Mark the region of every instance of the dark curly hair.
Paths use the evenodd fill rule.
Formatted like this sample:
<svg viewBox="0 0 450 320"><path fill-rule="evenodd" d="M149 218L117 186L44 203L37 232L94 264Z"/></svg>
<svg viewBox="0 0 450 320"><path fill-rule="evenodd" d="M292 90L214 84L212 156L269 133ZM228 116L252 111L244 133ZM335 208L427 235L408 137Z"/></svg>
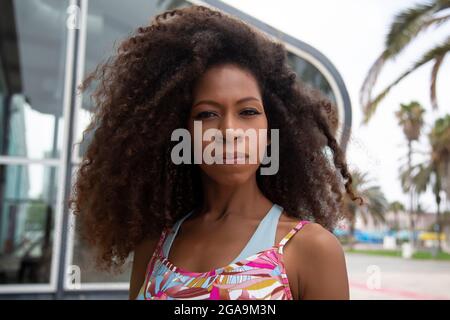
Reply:
<svg viewBox="0 0 450 320"><path fill-rule="evenodd" d="M192 104L192 90L197 79L211 66L224 63L232 63L248 70L254 75L260 86L269 127L279 129L279 172L275 175L257 175L257 182L264 195L273 202L281 205L289 216L312 220L331 230L341 215L340 207L344 192L348 193L352 200L362 199L354 195L351 187L352 181L343 152L340 148L330 127L335 126L336 119L328 116L336 106L301 82L287 63L287 53L283 46L239 20L217 11L201 6L191 6L178 10L167 11L155 17L149 26L140 27L118 47L116 54L101 64L85 80L81 89L86 90L94 81L97 86L92 96L95 106L91 123L83 133L83 142L89 132L92 137L82 161L77 171L69 204L77 218L77 225L81 238L97 249L97 267L116 270L122 266L137 244L147 237L158 237L163 228L172 226L175 221L201 204L203 194L198 165L173 165L170 156L173 143L170 138L173 130L185 127Z"/></svg>

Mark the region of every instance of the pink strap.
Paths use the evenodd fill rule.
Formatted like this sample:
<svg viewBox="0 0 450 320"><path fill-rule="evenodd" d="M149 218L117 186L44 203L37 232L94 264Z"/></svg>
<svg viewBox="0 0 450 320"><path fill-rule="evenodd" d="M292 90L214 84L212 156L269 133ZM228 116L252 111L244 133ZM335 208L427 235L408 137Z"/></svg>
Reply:
<svg viewBox="0 0 450 320"><path fill-rule="evenodd" d="M157 245L147 266L145 277L145 284L143 292L144 300L145 298L145 293L147 288L151 273L152 273L156 258L158 254L159 254L166 237L168 230L167 228L163 228Z"/></svg>
<svg viewBox="0 0 450 320"><path fill-rule="evenodd" d="M156 247L154 252L155 254L159 253L162 248L164 242L168 233L169 233L169 228L165 227L167 228L163 228L159 241Z"/></svg>
<svg viewBox="0 0 450 320"><path fill-rule="evenodd" d="M307 224L311 223L310 221L306 220L301 220L296 226L290 230L288 234L279 242L278 247L278 252L281 254L283 254L283 249L286 244L302 227Z"/></svg>

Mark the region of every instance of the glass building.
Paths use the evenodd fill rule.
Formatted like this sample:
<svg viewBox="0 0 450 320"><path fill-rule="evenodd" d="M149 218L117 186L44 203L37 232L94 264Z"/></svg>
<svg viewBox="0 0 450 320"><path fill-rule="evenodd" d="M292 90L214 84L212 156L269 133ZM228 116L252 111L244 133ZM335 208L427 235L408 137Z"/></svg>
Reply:
<svg viewBox="0 0 450 320"><path fill-rule="evenodd" d="M119 275L103 274L93 268L91 250L81 245L73 231L74 221L73 216L65 204L70 192L73 173L79 164L86 146L78 143L90 119L89 97L78 95L76 89L86 73L93 70L97 64L112 54L118 43L141 25L148 24L152 16L167 9L199 4L213 7L238 17L266 33L284 42L289 52L289 62L302 80L319 89L336 103L339 122L336 134L344 149L350 133L351 109L349 97L341 77L331 62L316 49L218 0L191 1L177 0L2 0L0 6L0 242L0 298L127 298L130 269Z"/></svg>

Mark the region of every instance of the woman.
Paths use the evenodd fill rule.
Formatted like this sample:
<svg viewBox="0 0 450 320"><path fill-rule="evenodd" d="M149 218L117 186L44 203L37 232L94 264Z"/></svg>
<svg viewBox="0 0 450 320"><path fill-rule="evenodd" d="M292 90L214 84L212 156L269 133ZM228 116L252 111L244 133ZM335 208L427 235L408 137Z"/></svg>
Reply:
<svg viewBox="0 0 450 320"><path fill-rule="evenodd" d="M120 270L130 253L134 253L129 299L349 299L349 292L345 261L341 246L331 231L340 217L340 207L344 191L354 200L361 199L352 193L351 179L344 156L330 129L334 121L328 116L333 105L300 82L287 64L285 48L238 20L202 6L193 6L159 14L149 26L140 28L121 44L116 55L98 67L84 83L84 89L94 80L99 84L93 96L96 106L93 120L86 132L95 131L78 172L71 201L82 237L97 249L98 266L111 270ZM193 159L205 153L213 142L217 148L211 154L217 162L180 162L174 159L177 142L172 133L180 129L186 129L194 145L200 141L200 149L180 152L180 156ZM263 174L262 156L251 162L250 154L255 151L277 162L275 173ZM238 129L277 133L258 136L256 145ZM212 139L200 140L208 130L216 132ZM242 147L241 152L228 152L228 146Z"/></svg>

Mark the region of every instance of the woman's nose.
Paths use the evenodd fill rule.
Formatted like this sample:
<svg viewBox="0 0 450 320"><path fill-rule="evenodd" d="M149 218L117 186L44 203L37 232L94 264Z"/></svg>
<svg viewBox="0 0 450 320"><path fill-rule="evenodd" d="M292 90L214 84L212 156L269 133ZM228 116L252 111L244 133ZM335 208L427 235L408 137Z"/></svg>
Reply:
<svg viewBox="0 0 450 320"><path fill-rule="evenodd" d="M232 115L227 114L222 118L218 129L220 131L222 138L221 142L229 142L238 140L242 138L242 132L241 134L242 128L239 127L239 121ZM230 141L227 140L229 139Z"/></svg>

